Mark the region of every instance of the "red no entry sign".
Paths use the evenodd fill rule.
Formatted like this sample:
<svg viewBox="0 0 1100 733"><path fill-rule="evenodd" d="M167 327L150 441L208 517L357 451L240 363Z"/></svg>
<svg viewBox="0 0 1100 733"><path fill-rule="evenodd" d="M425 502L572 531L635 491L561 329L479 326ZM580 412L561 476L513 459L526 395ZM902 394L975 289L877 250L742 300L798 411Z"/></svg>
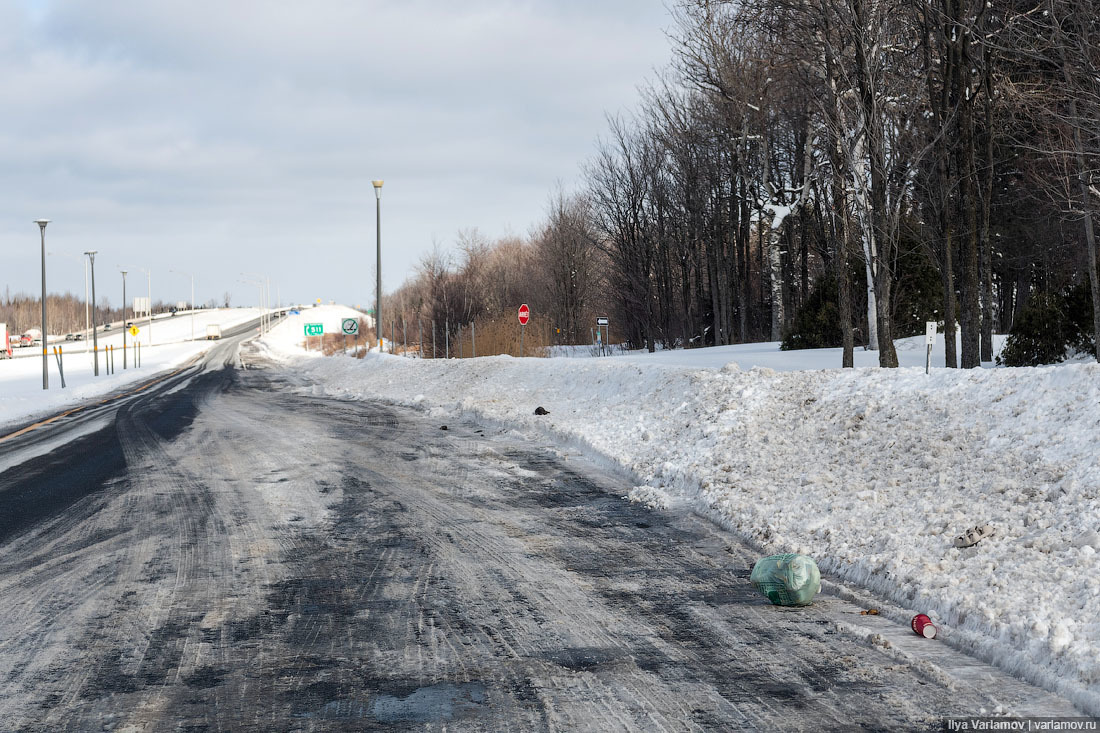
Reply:
<svg viewBox="0 0 1100 733"><path fill-rule="evenodd" d="M530 317L530 312L529 308L527 304L523 304L519 307L518 314L518 320L521 325L526 325Z"/></svg>

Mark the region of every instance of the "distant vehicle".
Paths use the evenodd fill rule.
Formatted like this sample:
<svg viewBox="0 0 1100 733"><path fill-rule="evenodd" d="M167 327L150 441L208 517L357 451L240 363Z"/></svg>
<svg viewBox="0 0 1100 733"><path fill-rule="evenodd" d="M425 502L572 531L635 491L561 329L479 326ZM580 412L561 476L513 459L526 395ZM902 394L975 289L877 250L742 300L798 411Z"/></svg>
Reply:
<svg viewBox="0 0 1100 733"><path fill-rule="evenodd" d="M67 343L68 342L76 340L76 334L70 333L65 335L64 339Z"/></svg>
<svg viewBox="0 0 1100 733"><path fill-rule="evenodd" d="M80 341L85 339L85 337L83 333L75 333L73 336L73 340L76 341Z"/></svg>
<svg viewBox="0 0 1100 733"><path fill-rule="evenodd" d="M106 331L111 330L112 326L108 323L103 326L103 330Z"/></svg>
<svg viewBox="0 0 1100 733"><path fill-rule="evenodd" d="M38 329L33 328L28 330L20 337L21 344L25 346L32 345L39 345L42 341L42 332Z"/></svg>
<svg viewBox="0 0 1100 733"><path fill-rule="evenodd" d="M208 325L206 328L206 340L216 340L222 338L222 333L220 325Z"/></svg>
<svg viewBox="0 0 1100 733"><path fill-rule="evenodd" d="M0 323L0 358L12 358L12 347L8 330L6 323Z"/></svg>

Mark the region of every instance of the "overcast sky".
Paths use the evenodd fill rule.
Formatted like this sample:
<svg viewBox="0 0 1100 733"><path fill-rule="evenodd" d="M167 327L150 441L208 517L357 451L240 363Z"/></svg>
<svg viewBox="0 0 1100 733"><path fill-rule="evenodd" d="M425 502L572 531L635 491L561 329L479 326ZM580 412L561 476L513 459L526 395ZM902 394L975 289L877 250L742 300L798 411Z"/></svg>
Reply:
<svg viewBox="0 0 1100 733"><path fill-rule="evenodd" d="M51 2L44 0L0 0L0 288L37 294L41 286L37 218L52 219L46 231L49 292L84 293L83 250L96 249L97 293L121 300L119 266L151 269L154 299L187 300L190 280L172 269L194 274L199 303L231 291L234 305L257 302L256 288L240 283L241 273L267 273L285 301L331 300L364 305L373 298L375 227L372 179L383 178L383 277L387 291L399 286L435 240L450 248L459 229L476 226L489 237L527 233L538 220L557 181L572 188L606 126L605 115L635 108L638 88L668 61L668 16L663 0L450 1L228 0Z"/></svg>

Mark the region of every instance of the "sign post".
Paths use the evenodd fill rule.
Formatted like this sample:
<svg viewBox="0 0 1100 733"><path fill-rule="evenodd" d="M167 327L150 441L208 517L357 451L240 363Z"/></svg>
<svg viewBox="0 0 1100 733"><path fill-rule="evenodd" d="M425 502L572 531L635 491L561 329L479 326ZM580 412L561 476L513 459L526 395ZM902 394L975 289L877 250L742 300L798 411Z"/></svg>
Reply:
<svg viewBox="0 0 1100 733"><path fill-rule="evenodd" d="M530 317L530 310L527 304L523 303L519 308L518 313L518 319L521 326L520 358L524 357L524 335L525 327Z"/></svg>
<svg viewBox="0 0 1100 733"><path fill-rule="evenodd" d="M607 353L610 354L609 334L607 330L609 326L609 321L608 317L597 317L596 321L597 325L597 343L600 349L601 356L604 352L604 345L607 344ZM603 332L601 337L601 328Z"/></svg>
<svg viewBox="0 0 1100 733"><path fill-rule="evenodd" d="M61 385L63 389L66 387L66 383L63 370L63 349L59 346L54 346L53 351L58 367L61 380Z"/></svg>
<svg viewBox="0 0 1100 733"><path fill-rule="evenodd" d="M932 349L935 341L937 326L937 322L926 322L926 374L930 374L930 365Z"/></svg>
<svg viewBox="0 0 1100 733"><path fill-rule="evenodd" d="M304 325L304 331L307 338L307 349L308 347L308 339L312 336L319 336L319 344L323 339L323 324L319 323L308 323ZM323 349L323 343L321 345Z"/></svg>
<svg viewBox="0 0 1100 733"><path fill-rule="evenodd" d="M341 330L344 336L344 351L346 354L347 338L350 334L356 336L356 344L358 340L358 332L359 328L358 319L350 318L342 319Z"/></svg>

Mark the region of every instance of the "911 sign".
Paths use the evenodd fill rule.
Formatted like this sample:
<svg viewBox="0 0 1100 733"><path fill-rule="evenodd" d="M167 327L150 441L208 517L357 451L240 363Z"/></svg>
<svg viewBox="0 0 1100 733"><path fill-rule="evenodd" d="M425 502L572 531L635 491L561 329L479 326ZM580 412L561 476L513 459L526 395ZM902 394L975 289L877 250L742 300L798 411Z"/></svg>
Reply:
<svg viewBox="0 0 1100 733"><path fill-rule="evenodd" d="M519 307L518 314L518 320L521 325L526 325L529 320L530 316L530 312L529 308L527 304L523 304Z"/></svg>

